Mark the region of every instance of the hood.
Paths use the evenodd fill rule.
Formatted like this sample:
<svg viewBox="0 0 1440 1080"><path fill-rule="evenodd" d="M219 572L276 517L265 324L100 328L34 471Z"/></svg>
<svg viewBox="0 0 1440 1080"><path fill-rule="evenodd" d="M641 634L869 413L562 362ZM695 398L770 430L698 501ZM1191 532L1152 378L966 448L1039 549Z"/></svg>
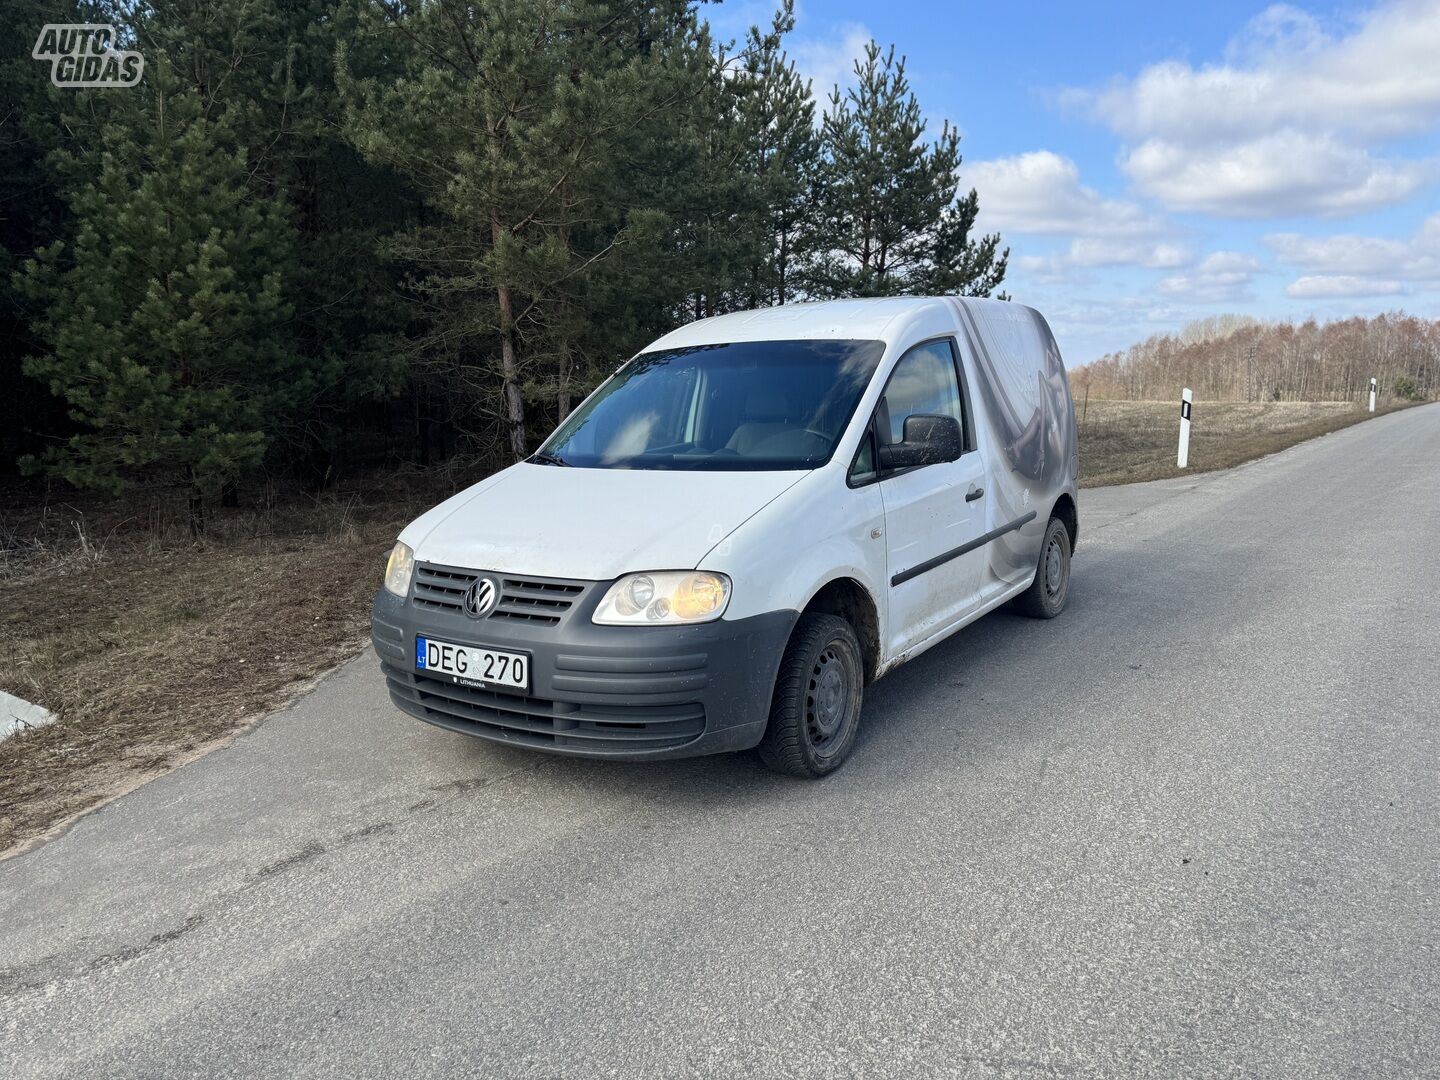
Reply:
<svg viewBox="0 0 1440 1080"><path fill-rule="evenodd" d="M804 476L804 472L719 472L572 468L520 463L457 495L416 520L401 535L419 561L507 573L589 580L607 580L632 571L692 568L728 534Z"/></svg>

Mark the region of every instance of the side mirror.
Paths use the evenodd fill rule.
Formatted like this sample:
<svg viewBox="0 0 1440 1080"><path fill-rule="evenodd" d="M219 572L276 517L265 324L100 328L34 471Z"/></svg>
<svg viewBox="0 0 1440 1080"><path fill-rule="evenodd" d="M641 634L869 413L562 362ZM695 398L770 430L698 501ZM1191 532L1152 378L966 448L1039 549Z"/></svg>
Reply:
<svg viewBox="0 0 1440 1080"><path fill-rule="evenodd" d="M905 419L903 427L903 442L895 444L884 444L879 447L879 464L886 470L902 469L954 461L963 454L964 442L960 423L953 417L925 414L912 414Z"/></svg>

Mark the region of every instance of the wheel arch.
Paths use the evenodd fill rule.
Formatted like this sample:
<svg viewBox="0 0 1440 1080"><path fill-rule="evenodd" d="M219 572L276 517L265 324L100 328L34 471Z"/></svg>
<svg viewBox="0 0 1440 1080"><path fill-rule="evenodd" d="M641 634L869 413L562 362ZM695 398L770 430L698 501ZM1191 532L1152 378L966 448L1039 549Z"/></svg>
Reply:
<svg viewBox="0 0 1440 1080"><path fill-rule="evenodd" d="M881 652L878 608L875 599L864 585L853 577L836 577L817 588L801 613L817 612L835 615L848 622L859 639L865 671L864 680L867 685L875 680L879 666Z"/></svg>
<svg viewBox="0 0 1440 1080"><path fill-rule="evenodd" d="M1064 492L1059 497L1052 508L1051 517L1060 519L1065 526L1068 533L1072 554L1078 542L1078 511L1074 497L1068 492Z"/></svg>

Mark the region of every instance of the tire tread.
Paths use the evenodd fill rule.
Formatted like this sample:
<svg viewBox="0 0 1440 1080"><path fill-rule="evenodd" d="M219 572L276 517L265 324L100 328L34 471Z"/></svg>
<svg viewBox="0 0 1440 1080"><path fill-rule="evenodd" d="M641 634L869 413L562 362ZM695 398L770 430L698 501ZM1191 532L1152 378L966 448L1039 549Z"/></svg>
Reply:
<svg viewBox="0 0 1440 1080"><path fill-rule="evenodd" d="M858 641L849 623L834 615L811 612L802 614L786 646L780 664L766 733L758 748L761 759L772 770L786 775L814 778L834 770L843 760L843 755L827 769L819 772L805 752L803 703L805 690L814 655L830 640L837 635L849 637L858 654Z"/></svg>
<svg viewBox="0 0 1440 1080"><path fill-rule="evenodd" d="M1029 617L1040 619L1053 619L1062 612L1068 599L1069 549L1069 534L1064 522L1058 517L1052 516L1049 520L1040 548L1035 577L1028 589L1013 600L1016 610ZM1067 586L1058 606L1051 603L1045 594L1044 575L1044 558L1052 535L1057 529L1065 535Z"/></svg>

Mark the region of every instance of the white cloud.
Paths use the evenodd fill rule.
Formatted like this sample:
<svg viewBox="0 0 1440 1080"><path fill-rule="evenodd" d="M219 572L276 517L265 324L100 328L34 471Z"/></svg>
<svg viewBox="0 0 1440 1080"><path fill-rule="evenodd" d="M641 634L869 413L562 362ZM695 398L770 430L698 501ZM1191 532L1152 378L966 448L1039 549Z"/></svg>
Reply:
<svg viewBox="0 0 1440 1080"><path fill-rule="evenodd" d="M1406 294L1409 290L1401 281L1377 279L1354 275L1306 275L1286 286L1286 296L1298 299L1322 299L1390 296Z"/></svg>
<svg viewBox="0 0 1440 1080"><path fill-rule="evenodd" d="M1208 255L1199 266L1199 271L1209 273L1257 272L1264 268L1259 260L1252 256L1230 251L1219 251Z"/></svg>
<svg viewBox="0 0 1440 1080"><path fill-rule="evenodd" d="M1171 226L1133 201L1106 198L1094 189L1081 184L1077 167L1071 159L1043 150L969 165L964 179L979 191L981 232L1000 231L1005 238L1013 234L1070 237L1069 249L1059 254L1017 257L1016 266L1043 281L1065 280L1075 267L1136 266L1170 269L1185 265L1194 257L1188 248L1175 240Z"/></svg>
<svg viewBox="0 0 1440 1080"><path fill-rule="evenodd" d="M1252 21L1229 45L1229 63L1196 68L1177 60L1150 66L1132 81L1116 83L1088 97L1097 113L1118 130L1132 137L1235 139L1295 127L1315 131L1345 131L1380 140L1433 129L1440 106L1440 5L1431 0L1402 0L1374 8L1348 37L1329 38L1312 17L1282 4L1271 8ZM1286 22L1304 29L1298 34L1275 33Z"/></svg>
<svg viewBox="0 0 1440 1080"><path fill-rule="evenodd" d="M1414 237L1408 241L1351 234L1338 234L1317 237L1291 233L1270 234L1263 241L1282 263L1320 274L1424 280L1440 280L1440 212L1427 218Z"/></svg>
<svg viewBox="0 0 1440 1080"><path fill-rule="evenodd" d="M825 108L832 90L838 85L842 93L855 82L854 67L856 60L862 57L873 36L863 24L847 23L825 38L793 40L788 43L787 50L792 58L801 77L810 81L812 94L821 109Z"/></svg>
<svg viewBox="0 0 1440 1080"><path fill-rule="evenodd" d="M1006 158L969 164L965 178L979 190L981 209L987 228L1032 234L1130 238L1152 236L1165 231L1161 221L1133 202L1103 198L1097 191L1080 184L1078 169L1073 160L1043 149Z"/></svg>
<svg viewBox="0 0 1440 1080"><path fill-rule="evenodd" d="M1341 234L1323 237L1314 237L1293 233L1283 233L1264 236L1264 242L1275 254L1279 262L1309 270L1363 274L1394 272L1409 255L1409 245L1402 241L1369 237L1353 234Z"/></svg>
<svg viewBox="0 0 1440 1080"><path fill-rule="evenodd" d="M1440 125L1440 8L1435 0L1396 0L1370 11L1346 36L1332 37L1309 15L1282 4L1271 8L1250 23L1230 45L1225 63L1198 67L1178 60L1152 65L1130 80L1119 80L1098 91L1069 91L1064 98L1083 106L1132 143L1119 162L1140 191L1174 208L1235 217L1348 214L1400 201L1436 175L1432 163L1397 159L1378 152L1388 141L1431 131Z"/></svg>
<svg viewBox="0 0 1440 1080"><path fill-rule="evenodd" d="M1014 258L1014 265L1034 281L1047 284L1074 283L1087 279L1087 275L1076 272L1093 268L1134 266L1149 269L1172 269L1188 265L1194 258L1191 249L1176 244L1094 238L1076 238L1061 252L1045 255L1022 255Z"/></svg>
<svg viewBox="0 0 1440 1080"><path fill-rule="evenodd" d="M1160 241L1080 237L1071 242L1068 257L1073 264L1081 266L1110 266L1133 265L1156 269L1173 269L1187 265L1195 258L1190 248L1179 244Z"/></svg>
<svg viewBox="0 0 1440 1080"><path fill-rule="evenodd" d="M1158 290L1162 295L1177 300L1202 303L1216 303L1245 302L1254 298L1250 290L1252 275L1263 268L1254 257L1235 252L1221 251L1208 256L1189 273L1164 277L1158 284Z"/></svg>
<svg viewBox="0 0 1440 1080"><path fill-rule="evenodd" d="M1036 284L1048 285L1061 284L1078 284L1084 277L1075 273L1075 268L1068 262L1063 254L1054 255L1013 255L1010 263L1011 273L1006 280L1013 287L1017 273L1020 280Z"/></svg>
<svg viewBox="0 0 1440 1080"><path fill-rule="evenodd" d="M1244 35L1238 36L1229 43L1226 50L1226 58L1232 64L1244 67L1260 66L1272 57L1316 52L1324 48L1329 40L1318 20L1307 12L1285 3L1276 3L1251 20Z"/></svg>
<svg viewBox="0 0 1440 1080"><path fill-rule="evenodd" d="M1355 213L1402 201L1436 174L1430 163L1378 160L1364 149L1342 144L1333 136L1287 130L1240 142L1202 148L1163 139L1149 139L1123 156L1120 164L1140 191L1175 209L1242 218L1281 217L1305 214L1332 216Z"/></svg>

